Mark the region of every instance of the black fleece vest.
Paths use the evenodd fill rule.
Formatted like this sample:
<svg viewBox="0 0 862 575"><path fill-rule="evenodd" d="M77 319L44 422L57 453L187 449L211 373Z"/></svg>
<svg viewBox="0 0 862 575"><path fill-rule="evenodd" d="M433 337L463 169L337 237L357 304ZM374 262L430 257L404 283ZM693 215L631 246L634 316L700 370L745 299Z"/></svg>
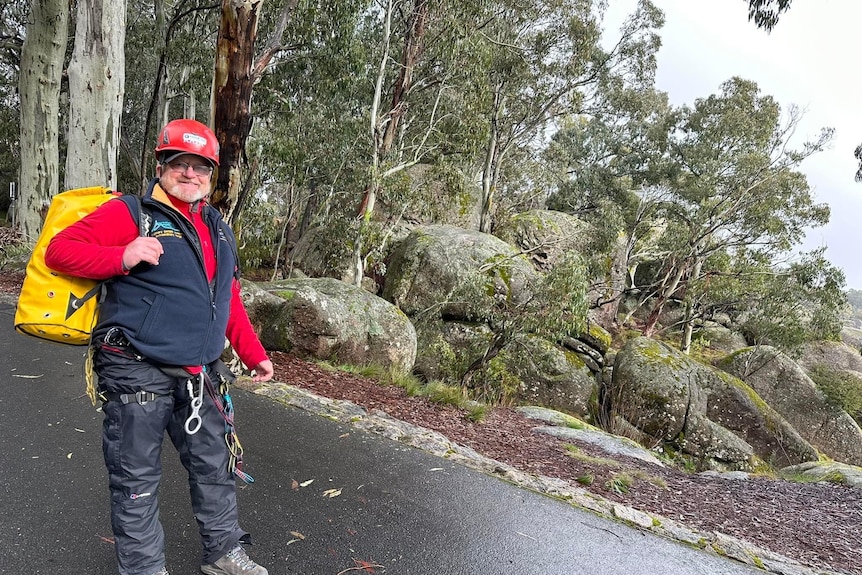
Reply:
<svg viewBox="0 0 862 575"><path fill-rule="evenodd" d="M230 310L232 281L239 276L235 236L216 209L206 204L201 205L203 219L210 231L216 259L216 273L212 282L208 281L199 239L193 224L173 208L151 197L156 180L151 180L147 193L141 198L144 214L152 217L148 235L160 239L164 252L156 266L141 262L125 276L118 276L108 284L106 297L100 308L100 316L96 336L102 336L112 327L119 327L133 347L142 355L154 363L173 366L195 366L208 364L219 358L225 346L225 334Z"/></svg>

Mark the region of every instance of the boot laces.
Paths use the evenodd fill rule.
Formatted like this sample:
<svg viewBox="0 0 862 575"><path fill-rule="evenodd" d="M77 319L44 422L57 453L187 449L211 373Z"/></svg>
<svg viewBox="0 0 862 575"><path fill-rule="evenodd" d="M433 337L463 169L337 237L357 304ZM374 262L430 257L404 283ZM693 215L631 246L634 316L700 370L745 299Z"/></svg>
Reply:
<svg viewBox="0 0 862 575"><path fill-rule="evenodd" d="M237 545L227 553L227 556L243 570L250 570L256 567L257 565L248 555L240 545Z"/></svg>

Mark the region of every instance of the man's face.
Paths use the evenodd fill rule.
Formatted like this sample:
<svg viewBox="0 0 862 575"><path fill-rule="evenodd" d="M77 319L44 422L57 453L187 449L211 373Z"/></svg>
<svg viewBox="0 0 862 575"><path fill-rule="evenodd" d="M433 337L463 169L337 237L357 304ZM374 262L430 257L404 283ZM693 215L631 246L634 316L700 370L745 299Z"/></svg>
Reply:
<svg viewBox="0 0 862 575"><path fill-rule="evenodd" d="M192 203L206 197L210 192L210 186L212 175L212 167L204 158L191 154L184 154L165 164L157 164L157 173L161 187L170 195L187 203Z"/></svg>

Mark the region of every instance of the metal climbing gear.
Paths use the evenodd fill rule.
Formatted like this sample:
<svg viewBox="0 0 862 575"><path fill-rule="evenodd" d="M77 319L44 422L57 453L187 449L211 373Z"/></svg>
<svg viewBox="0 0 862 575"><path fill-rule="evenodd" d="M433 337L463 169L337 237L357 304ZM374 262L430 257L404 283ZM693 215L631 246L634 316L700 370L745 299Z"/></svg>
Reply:
<svg viewBox="0 0 862 575"><path fill-rule="evenodd" d="M234 409L229 390L230 381L218 369L214 370L219 381L219 387L217 391L205 368L204 373L207 390L218 410L225 422L225 441L230 455L228 466L229 471L248 484L254 483L254 478L242 470L243 460L243 449L236 432L234 425Z"/></svg>
<svg viewBox="0 0 862 575"><path fill-rule="evenodd" d="M185 430L187 434L192 435L198 432L202 424L202 419L199 413L203 403L205 377L202 371L198 376L198 392L196 396L193 381L196 378L188 378L186 386L190 400L191 413L185 423Z"/></svg>

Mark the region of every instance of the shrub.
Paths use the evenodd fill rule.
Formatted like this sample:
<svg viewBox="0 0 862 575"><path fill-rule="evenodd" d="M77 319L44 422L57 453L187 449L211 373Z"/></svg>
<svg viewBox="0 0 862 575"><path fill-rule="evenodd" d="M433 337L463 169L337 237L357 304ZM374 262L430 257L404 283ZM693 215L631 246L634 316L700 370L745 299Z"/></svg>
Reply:
<svg viewBox="0 0 862 575"><path fill-rule="evenodd" d="M849 413L855 415L862 411L862 379L848 372L836 370L824 364L817 364L807 373L819 390L823 392L831 403Z"/></svg>

